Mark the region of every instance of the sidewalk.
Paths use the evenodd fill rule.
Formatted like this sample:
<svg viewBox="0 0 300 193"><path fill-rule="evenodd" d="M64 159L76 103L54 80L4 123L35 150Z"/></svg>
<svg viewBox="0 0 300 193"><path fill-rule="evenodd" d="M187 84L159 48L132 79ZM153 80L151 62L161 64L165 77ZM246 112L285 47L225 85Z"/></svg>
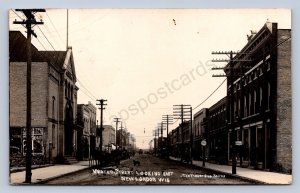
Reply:
<svg viewBox="0 0 300 193"><path fill-rule="evenodd" d="M220 172L231 175L246 179L247 179L259 182L266 184L291 184L292 182L292 175L278 173L274 172L270 172L245 168L237 167L237 174L235 175L231 174L232 170L232 166L228 165L221 165L205 162L205 167L202 168L204 168L218 172ZM199 161L193 160L193 165L200 167L202 167L202 161ZM177 159L173 157L169 158L176 161L180 161L180 159Z"/></svg>
<svg viewBox="0 0 300 193"><path fill-rule="evenodd" d="M54 165L47 167L32 169L32 183L36 183L54 178L71 173L79 171L84 169L89 168L89 162L87 161L80 161L80 162L70 165ZM15 172L10 174L10 184L14 185L23 184L24 184L25 176L25 171L21 171L19 172Z"/></svg>

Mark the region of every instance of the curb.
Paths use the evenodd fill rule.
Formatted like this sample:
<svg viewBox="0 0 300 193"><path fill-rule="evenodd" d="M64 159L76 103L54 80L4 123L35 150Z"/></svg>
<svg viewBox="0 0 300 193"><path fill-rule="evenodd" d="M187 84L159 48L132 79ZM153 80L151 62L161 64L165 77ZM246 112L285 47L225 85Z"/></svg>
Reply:
<svg viewBox="0 0 300 193"><path fill-rule="evenodd" d="M26 168L18 168L10 170L10 174L11 173L21 172L26 170ZM55 164L49 164L40 166L32 167L32 170L46 167L52 166Z"/></svg>
<svg viewBox="0 0 300 193"><path fill-rule="evenodd" d="M43 184L47 182L55 179L58 178L66 176L72 174L82 171L92 168L90 167L86 167L88 168L84 168L80 169L67 173L62 174L47 178L39 180L39 181L32 183L33 184Z"/></svg>
<svg viewBox="0 0 300 193"><path fill-rule="evenodd" d="M251 182L255 183L257 185L263 185L270 184L268 183L254 179L238 175L239 174L233 174L218 170L210 168L208 168L201 166L193 164L192 163L191 166L192 166L203 169L216 172L226 175L233 177L238 178ZM176 162L181 162L178 160L168 159ZM190 164L189 164L182 162L182 163L186 165L190 165Z"/></svg>

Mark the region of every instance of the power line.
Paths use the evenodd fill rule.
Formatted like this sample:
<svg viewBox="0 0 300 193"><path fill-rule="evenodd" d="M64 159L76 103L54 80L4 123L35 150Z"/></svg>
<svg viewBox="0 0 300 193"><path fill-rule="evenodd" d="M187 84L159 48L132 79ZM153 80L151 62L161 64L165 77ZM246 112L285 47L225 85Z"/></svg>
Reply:
<svg viewBox="0 0 300 193"><path fill-rule="evenodd" d="M53 45L57 45L58 47L62 44L56 40L58 38L55 38L55 33L54 35L53 30L50 30L48 26L45 24L43 27L47 30L48 34L52 34L48 36L48 38L52 38L52 40L56 43Z"/></svg>
<svg viewBox="0 0 300 193"><path fill-rule="evenodd" d="M41 30L39 26L37 26L38 28L46 39L54 51L56 51L52 44L51 43L45 35L43 31Z"/></svg>
<svg viewBox="0 0 300 193"><path fill-rule="evenodd" d="M14 11L14 9L11 10L22 20L24 20L19 14Z"/></svg>
<svg viewBox="0 0 300 193"><path fill-rule="evenodd" d="M46 50L45 46L44 46L38 38L36 38L37 40L44 49Z"/></svg>
<svg viewBox="0 0 300 193"><path fill-rule="evenodd" d="M194 108L192 109L194 110L200 106L205 102L219 89L224 83L227 79L226 77L223 81L222 83L221 81L221 83L208 97L198 105Z"/></svg>
<svg viewBox="0 0 300 193"><path fill-rule="evenodd" d="M77 77L77 80L81 85L87 92L85 92L85 91L81 89L82 93L83 93L89 98L92 100L96 100L97 99L84 85ZM49 40L45 35L39 26L37 26L43 35L46 39L53 49L55 51L56 51L55 49ZM36 38L38 41L42 46L45 50L46 51L48 51L38 38ZM17 16L20 17L22 19L19 15Z"/></svg>
<svg viewBox="0 0 300 193"><path fill-rule="evenodd" d="M63 44L63 41L60 34L59 33L57 29L53 23L50 17L47 13L46 11L46 14L51 24L58 35Z"/></svg>
<svg viewBox="0 0 300 193"><path fill-rule="evenodd" d="M95 99L98 99L94 96L96 95L94 95L85 87L81 81L77 78L77 80L86 91Z"/></svg>
<svg viewBox="0 0 300 193"><path fill-rule="evenodd" d="M93 101L96 100L94 98L84 91L85 90L80 89L80 91Z"/></svg>

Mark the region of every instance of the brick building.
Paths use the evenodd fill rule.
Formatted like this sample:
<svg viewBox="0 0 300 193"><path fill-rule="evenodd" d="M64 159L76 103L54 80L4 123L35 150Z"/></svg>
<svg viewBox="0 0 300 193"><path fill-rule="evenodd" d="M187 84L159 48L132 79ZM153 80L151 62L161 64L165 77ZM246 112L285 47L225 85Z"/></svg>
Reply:
<svg viewBox="0 0 300 193"><path fill-rule="evenodd" d="M33 154L33 162L37 163L49 161L50 163L55 157L57 162L65 156L70 156L74 155L74 144L76 144L76 130L75 123L78 87L75 85L76 79L75 67L71 47L64 51L40 51L32 45L32 101L32 126L33 130L32 134ZM20 31L9 31L9 75L9 109L10 141L11 153L11 164L14 165L14 157L18 160L16 165L23 165L25 153L24 148L26 138L25 132L26 120L26 73L27 63L26 50L27 40Z"/></svg>
<svg viewBox="0 0 300 193"><path fill-rule="evenodd" d="M207 127L206 132L207 146L206 148L207 152L206 154L208 158L211 162L223 164L227 163L228 157L228 141L227 136L228 134L226 126L226 97L224 97L213 105L208 109L207 118Z"/></svg>
<svg viewBox="0 0 300 193"><path fill-rule="evenodd" d="M194 114L193 129L193 151L192 149L193 157L194 159L198 160L202 159L203 152L202 151L203 149L201 143L202 140L207 139L206 130L207 132L207 118L208 110L207 108L203 108L196 113Z"/></svg>
<svg viewBox="0 0 300 193"><path fill-rule="evenodd" d="M190 150L191 140L190 142L191 136L191 121L185 121L182 123L177 127L169 133L170 143L171 148L170 153L171 151L171 156L183 158L184 156L185 158L190 154L188 154Z"/></svg>
<svg viewBox="0 0 300 193"><path fill-rule="evenodd" d="M231 159L233 154L233 150L237 150L238 157L242 159L240 163L244 166L257 168L274 170L282 172L291 172L292 168L292 145L291 140L292 136L291 115L291 29L277 29L277 23L267 22L257 33L253 32L248 38L248 42L240 52L241 53L234 56L232 61L228 63L224 70L228 78L227 85L227 94L228 100L227 107L228 111L227 116L229 136L229 159ZM239 152L237 148L232 149L235 145L235 141L241 141L242 145Z"/></svg>
<svg viewBox="0 0 300 193"><path fill-rule="evenodd" d="M78 104L77 107L77 118L78 132L77 139L78 143L77 148L77 157L80 161L84 158L89 158L91 152L95 150L96 146L96 112L97 108L90 102L87 104Z"/></svg>

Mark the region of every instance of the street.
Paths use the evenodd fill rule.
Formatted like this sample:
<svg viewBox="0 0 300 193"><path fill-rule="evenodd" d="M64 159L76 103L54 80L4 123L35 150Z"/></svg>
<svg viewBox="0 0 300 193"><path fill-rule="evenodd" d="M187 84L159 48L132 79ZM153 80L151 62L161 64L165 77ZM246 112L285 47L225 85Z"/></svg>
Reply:
<svg viewBox="0 0 300 193"><path fill-rule="evenodd" d="M175 161L162 159L148 154L143 154L141 155L137 155L128 160L122 161L118 167L112 166L114 167L87 169L71 174L48 181L43 184L50 185L120 185L129 185L160 184L164 185L171 184L179 184L183 185L194 184L251 184L251 182L220 173L214 172L194 166L185 164ZM133 164L133 160L138 161L140 166Z"/></svg>

